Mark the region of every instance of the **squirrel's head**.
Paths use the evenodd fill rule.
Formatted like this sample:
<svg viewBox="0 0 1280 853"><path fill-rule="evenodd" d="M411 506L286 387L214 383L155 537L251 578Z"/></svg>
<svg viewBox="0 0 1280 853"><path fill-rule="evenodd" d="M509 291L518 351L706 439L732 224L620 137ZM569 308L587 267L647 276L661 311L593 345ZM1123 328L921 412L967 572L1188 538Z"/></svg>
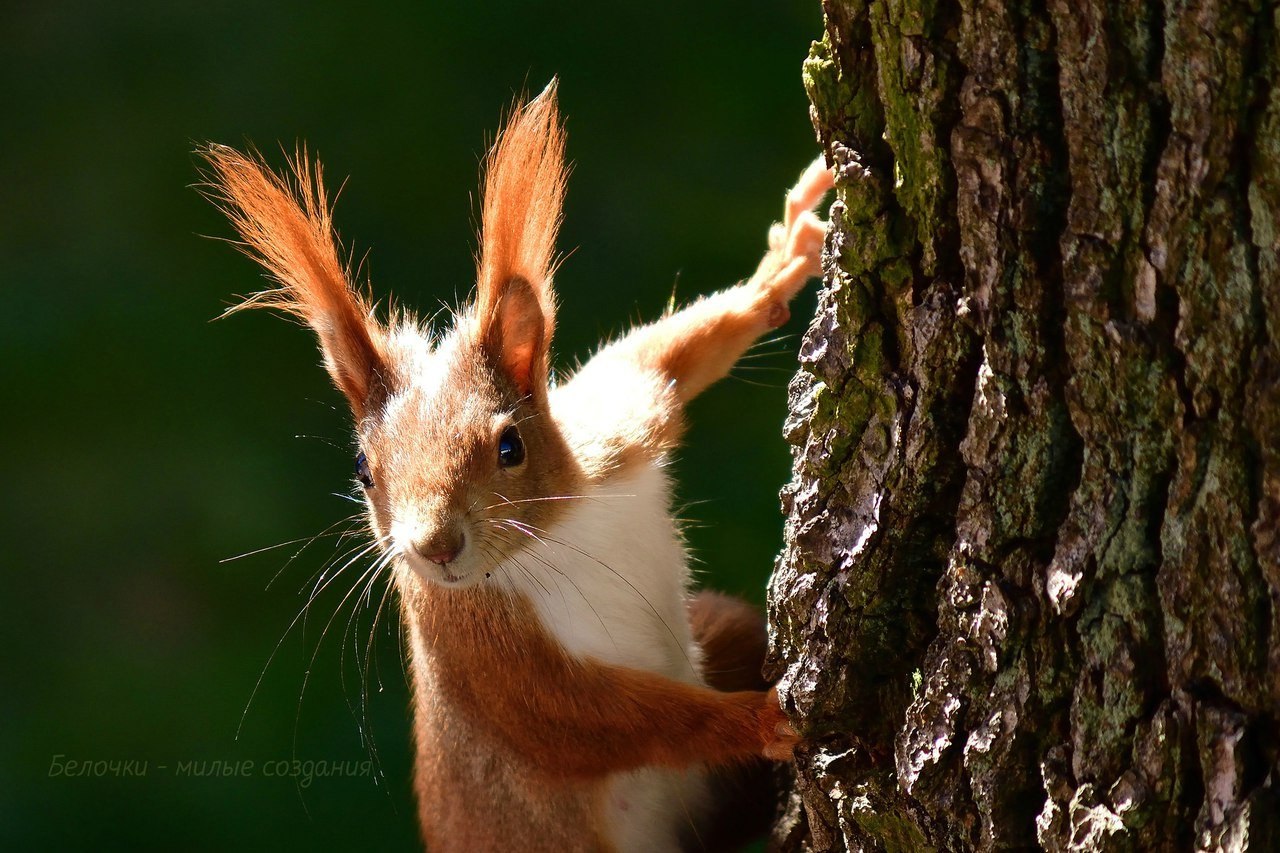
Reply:
<svg viewBox="0 0 1280 853"><path fill-rule="evenodd" d="M278 286L252 296L234 308L272 307L302 319L316 332L328 374L350 402L357 433L356 475L366 495L372 528L383 550L426 580L460 588L484 580L526 541L542 538L560 500L578 489L582 474L549 412L549 353L556 312L551 280L566 174L563 130L557 114L554 81L541 95L516 110L486 159L476 298L455 316L452 328L437 337L409 316L385 324L376 318L368 297L351 286L348 266L340 260L319 166L298 153L288 177L272 173L260 159L219 145L201 151L211 166L208 185L242 237L244 249L264 266Z"/></svg>

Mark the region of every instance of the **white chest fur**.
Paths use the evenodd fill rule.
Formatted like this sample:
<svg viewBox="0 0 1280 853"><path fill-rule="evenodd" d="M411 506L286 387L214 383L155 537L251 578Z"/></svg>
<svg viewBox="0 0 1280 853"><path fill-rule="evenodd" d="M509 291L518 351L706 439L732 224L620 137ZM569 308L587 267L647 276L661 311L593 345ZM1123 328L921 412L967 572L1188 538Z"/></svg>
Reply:
<svg viewBox="0 0 1280 853"><path fill-rule="evenodd" d="M569 653L627 667L646 670L687 682L699 681L697 651L690 635L686 610L688 575L685 549L669 511L668 483L664 470L647 465L604 486L589 487L581 496L572 498L567 512L555 526L526 543L529 549L515 556L520 566L508 568L508 575L532 601L545 627Z"/></svg>
<svg viewBox="0 0 1280 853"><path fill-rule="evenodd" d="M507 574L532 601L546 630L568 651L577 656L656 673L690 683L699 683L699 651L691 638L686 607L688 588L687 556L669 509L669 485L663 469L646 465L632 474L584 492L560 521L515 558L520 566L508 566ZM678 836L702 811L707 800L706 780L699 769L681 772L653 768L615 775L609 782L606 818L615 847L621 851L676 850Z"/></svg>

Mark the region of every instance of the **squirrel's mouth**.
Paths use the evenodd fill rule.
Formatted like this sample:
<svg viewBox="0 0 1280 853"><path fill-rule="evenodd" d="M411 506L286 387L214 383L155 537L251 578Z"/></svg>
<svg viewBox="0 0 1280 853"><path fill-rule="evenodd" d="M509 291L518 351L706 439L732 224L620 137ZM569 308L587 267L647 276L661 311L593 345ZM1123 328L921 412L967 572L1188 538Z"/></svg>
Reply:
<svg viewBox="0 0 1280 853"><path fill-rule="evenodd" d="M418 558L413 554L404 554L402 559L420 582L432 584L445 588L458 589L470 586L485 576L485 572L461 566L456 561L443 565Z"/></svg>

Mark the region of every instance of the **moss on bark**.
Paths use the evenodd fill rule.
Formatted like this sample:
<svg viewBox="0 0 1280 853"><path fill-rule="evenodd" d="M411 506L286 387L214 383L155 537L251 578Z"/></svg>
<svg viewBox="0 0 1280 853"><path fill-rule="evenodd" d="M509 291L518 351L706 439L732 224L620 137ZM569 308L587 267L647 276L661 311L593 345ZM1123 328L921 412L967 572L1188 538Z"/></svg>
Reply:
<svg viewBox="0 0 1280 853"><path fill-rule="evenodd" d="M795 451L794 481L783 491L788 543L771 584L772 671L808 742L776 841L785 849L1142 849L1199 847L1274 850L1280 821L1280 367L1280 135L1278 11L1256 2L1145 0L826 0L826 31L803 66L816 131L839 175L820 308L803 344L785 432Z"/></svg>

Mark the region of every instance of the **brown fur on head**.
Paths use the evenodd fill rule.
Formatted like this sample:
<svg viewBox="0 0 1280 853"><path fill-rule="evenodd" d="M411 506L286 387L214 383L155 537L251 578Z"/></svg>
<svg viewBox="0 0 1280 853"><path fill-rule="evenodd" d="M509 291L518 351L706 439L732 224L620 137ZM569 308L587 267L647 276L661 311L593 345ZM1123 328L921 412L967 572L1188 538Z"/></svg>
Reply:
<svg viewBox="0 0 1280 853"><path fill-rule="evenodd" d="M573 492L580 481L579 469L548 410L549 354L556 307L551 282L565 180L564 135L557 113L554 80L541 95L515 111L486 160L476 299L438 339L409 317L386 327L373 318L367 299L351 287L345 266L340 262L319 166L298 155L291 163L292 179L272 173L259 158L211 144L201 152L209 162L211 195L229 215L249 254L265 267L280 287L250 296L240 307L275 307L303 320L317 332L329 373L351 403L372 486L366 486L372 525L384 549L395 553L422 577L451 586L466 586L486 578L501 560L546 527L559 508L553 497ZM499 464L499 445L511 443L512 429L525 453L519 464Z"/></svg>

